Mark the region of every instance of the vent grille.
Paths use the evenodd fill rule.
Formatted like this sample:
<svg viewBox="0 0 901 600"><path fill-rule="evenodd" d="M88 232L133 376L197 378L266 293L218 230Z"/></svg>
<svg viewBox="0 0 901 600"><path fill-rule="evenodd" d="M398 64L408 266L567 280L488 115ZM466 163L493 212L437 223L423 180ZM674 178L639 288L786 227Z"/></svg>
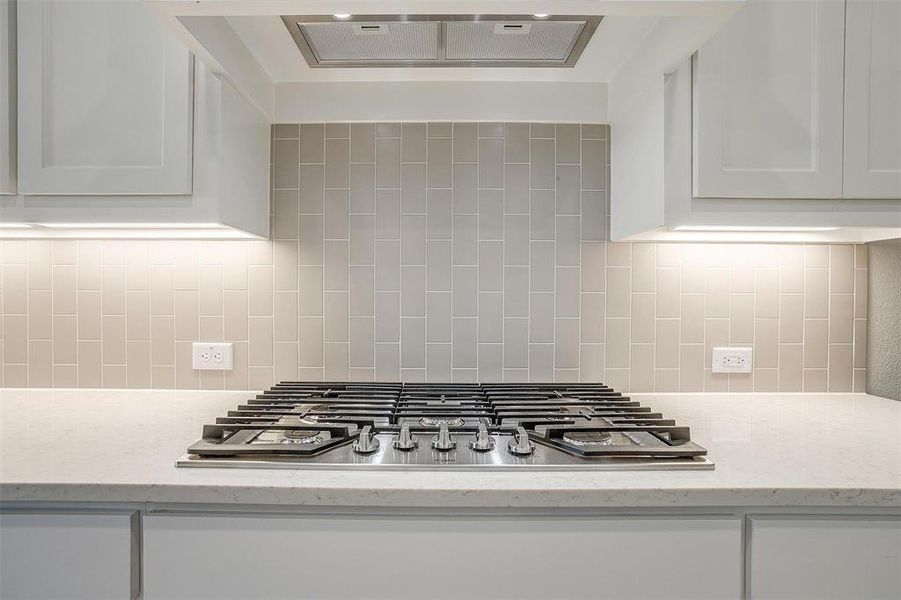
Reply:
<svg viewBox="0 0 901 600"><path fill-rule="evenodd" d="M478 22L447 22L446 27L446 56L447 60L472 61L566 61L585 25L585 21L556 21L536 22L506 21L500 22L480 21Z"/></svg>
<svg viewBox="0 0 901 600"><path fill-rule="evenodd" d="M554 16L539 18L528 15L356 15L340 20L331 16L282 16L283 21L309 66L318 68L351 67L570 67L574 66L601 21L601 16Z"/></svg>
<svg viewBox="0 0 901 600"><path fill-rule="evenodd" d="M434 61L438 59L439 22L417 21L415 22L361 22L301 23L297 25L308 42L319 63L354 61L377 61L381 62L406 61Z"/></svg>

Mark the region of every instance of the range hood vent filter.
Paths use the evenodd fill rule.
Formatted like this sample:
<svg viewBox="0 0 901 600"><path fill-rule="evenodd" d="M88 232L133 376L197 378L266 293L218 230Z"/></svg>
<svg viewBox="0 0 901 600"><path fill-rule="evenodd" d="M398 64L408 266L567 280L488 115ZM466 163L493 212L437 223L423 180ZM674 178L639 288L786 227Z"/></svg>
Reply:
<svg viewBox="0 0 901 600"><path fill-rule="evenodd" d="M282 16L283 21L309 66L315 68L420 67L573 67L601 21L601 16L554 16L540 18L529 15L356 15L341 19L326 15L312 16Z"/></svg>
<svg viewBox="0 0 901 600"><path fill-rule="evenodd" d="M297 25L308 42L311 49L320 64L325 65L331 63L366 61L388 62L425 61L434 61L438 59L439 22L430 21L396 22L341 22L301 23Z"/></svg>
<svg viewBox="0 0 901 600"><path fill-rule="evenodd" d="M553 61L562 63L567 60L586 24L586 21L550 21L532 22L510 21L499 22L485 21L453 21L446 23L446 59L454 61Z"/></svg>

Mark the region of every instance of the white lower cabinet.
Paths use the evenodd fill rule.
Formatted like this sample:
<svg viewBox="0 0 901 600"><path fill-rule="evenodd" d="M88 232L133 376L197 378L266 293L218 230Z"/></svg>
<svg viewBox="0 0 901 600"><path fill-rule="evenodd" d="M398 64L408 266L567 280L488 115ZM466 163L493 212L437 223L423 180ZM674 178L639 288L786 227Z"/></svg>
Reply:
<svg viewBox="0 0 901 600"><path fill-rule="evenodd" d="M5 512L0 514L0 597L4 600L42 600L69 599L113 600L134 598L138 595L137 541L132 535L132 513Z"/></svg>
<svg viewBox="0 0 901 600"><path fill-rule="evenodd" d="M837 599L846 600L896 600L901 597L901 517L883 519L849 518L822 519L812 518L751 518L749 570L749 598L753 600Z"/></svg>
<svg viewBox="0 0 901 600"><path fill-rule="evenodd" d="M741 597L741 520L737 518L571 517L430 516L426 517L226 515L155 513L144 518L144 600L181 599L381 598L401 599L464 598L470 599L495 598L606 598L727 599Z"/></svg>

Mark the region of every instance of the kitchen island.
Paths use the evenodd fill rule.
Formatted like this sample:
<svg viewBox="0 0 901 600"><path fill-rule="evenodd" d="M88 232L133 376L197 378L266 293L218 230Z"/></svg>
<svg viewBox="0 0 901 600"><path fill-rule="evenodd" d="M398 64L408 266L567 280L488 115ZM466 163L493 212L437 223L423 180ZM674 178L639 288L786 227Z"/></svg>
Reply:
<svg viewBox="0 0 901 600"><path fill-rule="evenodd" d="M716 464L714 471L572 472L391 472L175 468L175 461L199 435L201 427L248 397L250 392L63 390L4 390L0 396L0 488L3 597L18 597L22 583L55 557L69 566L76 548L92 547L96 551L75 553L85 563L79 572L105 565L88 596L163 598L192 597L537 597L788 597L807 596L893 598L901 594L901 403L862 394L676 394L634 395L643 403L686 426ZM63 569L40 585L72 586ZM28 570L29 558L39 554L45 562ZM23 597L53 597L53 593L19 594Z"/></svg>

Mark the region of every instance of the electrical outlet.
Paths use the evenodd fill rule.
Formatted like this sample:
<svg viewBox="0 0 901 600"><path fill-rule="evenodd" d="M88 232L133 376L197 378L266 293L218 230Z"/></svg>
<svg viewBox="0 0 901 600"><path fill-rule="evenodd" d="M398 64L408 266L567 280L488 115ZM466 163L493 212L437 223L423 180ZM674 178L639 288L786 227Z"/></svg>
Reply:
<svg viewBox="0 0 901 600"><path fill-rule="evenodd" d="M233 370L233 343L215 343L195 342L192 347L193 359L193 369L198 370Z"/></svg>
<svg viewBox="0 0 901 600"><path fill-rule="evenodd" d="M752 348L748 347L714 347L712 350L712 371L715 373L750 373L752 370Z"/></svg>

